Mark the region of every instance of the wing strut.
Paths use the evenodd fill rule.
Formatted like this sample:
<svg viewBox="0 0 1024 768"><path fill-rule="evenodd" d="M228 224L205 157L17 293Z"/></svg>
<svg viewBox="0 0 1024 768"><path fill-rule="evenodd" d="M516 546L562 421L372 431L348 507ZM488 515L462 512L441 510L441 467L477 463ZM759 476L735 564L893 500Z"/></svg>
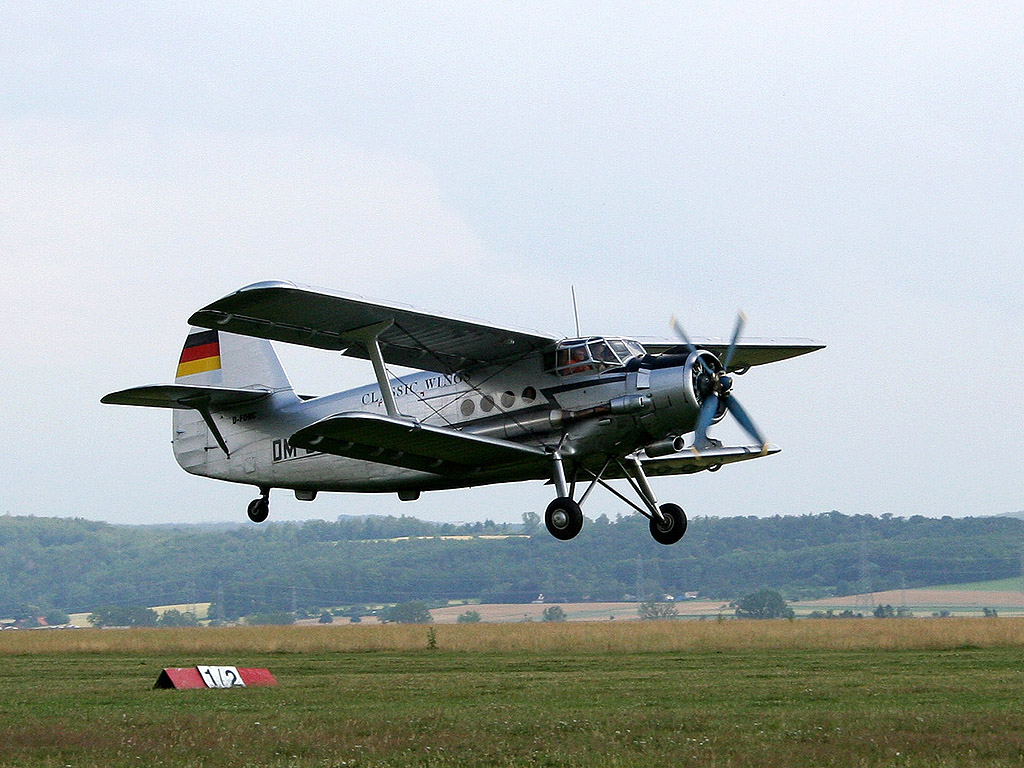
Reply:
<svg viewBox="0 0 1024 768"><path fill-rule="evenodd" d="M394 324L393 319L381 322L343 333L345 338L350 338L361 343L365 348L370 358L386 409L387 415L393 418L402 418L389 383L378 339L380 335Z"/></svg>

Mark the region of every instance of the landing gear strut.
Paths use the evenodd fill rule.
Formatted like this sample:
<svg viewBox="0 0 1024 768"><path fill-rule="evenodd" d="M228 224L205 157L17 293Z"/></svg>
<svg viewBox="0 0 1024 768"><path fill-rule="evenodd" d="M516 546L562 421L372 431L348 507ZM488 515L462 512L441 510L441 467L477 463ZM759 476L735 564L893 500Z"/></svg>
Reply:
<svg viewBox="0 0 1024 768"><path fill-rule="evenodd" d="M556 488L558 495L548 506L545 513L545 524L550 534L560 540L569 540L573 538L581 531L584 520L580 504L573 499L575 487L575 481L571 489L567 484L561 456L558 449L551 453L552 465L552 480Z"/></svg>
<svg viewBox="0 0 1024 768"><path fill-rule="evenodd" d="M668 503L659 505L638 457L633 456L625 461L610 457L596 474L583 466L583 471L590 475L593 481L579 499L575 500L575 472L571 486L567 483L561 457L556 449L552 454L552 479L559 495L546 508L545 524L551 535L560 540L568 540L574 538L582 528L584 520L581 507L597 484L601 485L641 514L649 519L651 536L660 544L669 545L676 543L683 537L687 528L687 518L682 508L678 504ZM638 505L610 486L603 477L612 461L616 463L642 503Z"/></svg>
<svg viewBox="0 0 1024 768"><path fill-rule="evenodd" d="M270 488L261 488L261 496L249 503L247 510L247 514L250 520L254 523L262 523L268 518L269 512L269 500Z"/></svg>

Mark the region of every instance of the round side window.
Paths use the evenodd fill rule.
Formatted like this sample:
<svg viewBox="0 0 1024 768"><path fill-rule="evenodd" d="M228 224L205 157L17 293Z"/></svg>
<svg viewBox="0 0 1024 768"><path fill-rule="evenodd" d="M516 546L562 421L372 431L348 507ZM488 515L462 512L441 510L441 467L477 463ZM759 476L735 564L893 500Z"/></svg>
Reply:
<svg viewBox="0 0 1024 768"><path fill-rule="evenodd" d="M467 398L463 400L460 407L462 415L467 417L473 414L475 410L475 405L473 400Z"/></svg>
<svg viewBox="0 0 1024 768"><path fill-rule="evenodd" d="M493 409L495 404L493 399L490 395L486 395L481 398L480 405L481 410L485 412L489 412Z"/></svg>
<svg viewBox="0 0 1024 768"><path fill-rule="evenodd" d="M515 397L514 393L510 391L505 391L501 396L501 401L502 407L506 409L510 408L514 405L515 401Z"/></svg>
<svg viewBox="0 0 1024 768"><path fill-rule="evenodd" d="M536 389L531 386L527 386L523 391L521 396L524 401L531 402L536 400L537 394Z"/></svg>

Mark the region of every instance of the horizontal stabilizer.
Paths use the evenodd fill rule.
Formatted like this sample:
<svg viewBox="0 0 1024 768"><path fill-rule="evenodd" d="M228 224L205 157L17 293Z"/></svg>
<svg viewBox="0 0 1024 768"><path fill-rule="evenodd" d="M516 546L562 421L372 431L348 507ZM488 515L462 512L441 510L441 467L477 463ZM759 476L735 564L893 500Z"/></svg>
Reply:
<svg viewBox="0 0 1024 768"><path fill-rule="evenodd" d="M677 454L651 459L641 459L646 475L653 476L690 474L727 464L748 460L779 453L782 449L771 444L764 450L759 444L750 446L708 447L697 453L690 449Z"/></svg>
<svg viewBox="0 0 1024 768"><path fill-rule="evenodd" d="M212 386L168 384L135 387L111 393L101 398L101 403L179 409L197 409L197 402L212 410L234 407L254 402L264 398L271 394L271 390L261 389L241 389Z"/></svg>
<svg viewBox="0 0 1024 768"><path fill-rule="evenodd" d="M448 476L470 476L481 469L524 463L544 461L547 454L541 449L504 440L469 434L447 428L420 424L404 419L363 412L349 412L328 417L298 431L289 439L292 446L368 461Z"/></svg>

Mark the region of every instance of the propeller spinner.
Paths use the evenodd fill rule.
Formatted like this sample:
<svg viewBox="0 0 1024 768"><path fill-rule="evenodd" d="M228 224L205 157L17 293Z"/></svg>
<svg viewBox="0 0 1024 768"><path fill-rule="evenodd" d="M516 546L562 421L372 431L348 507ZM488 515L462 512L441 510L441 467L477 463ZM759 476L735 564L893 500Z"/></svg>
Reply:
<svg viewBox="0 0 1024 768"><path fill-rule="evenodd" d="M762 448L762 452L767 452L768 444L757 428L753 421L732 392L733 380L729 373L731 363L746 320L745 315L740 311L730 343L718 369L711 365L706 358L707 353L695 356L703 371L696 377L695 388L702 398L702 402L695 429L693 449L697 452L711 445L707 432L719 411L720 403L724 403L725 408L737 421L740 425ZM672 326L692 354L699 352L675 317L671 321Z"/></svg>

